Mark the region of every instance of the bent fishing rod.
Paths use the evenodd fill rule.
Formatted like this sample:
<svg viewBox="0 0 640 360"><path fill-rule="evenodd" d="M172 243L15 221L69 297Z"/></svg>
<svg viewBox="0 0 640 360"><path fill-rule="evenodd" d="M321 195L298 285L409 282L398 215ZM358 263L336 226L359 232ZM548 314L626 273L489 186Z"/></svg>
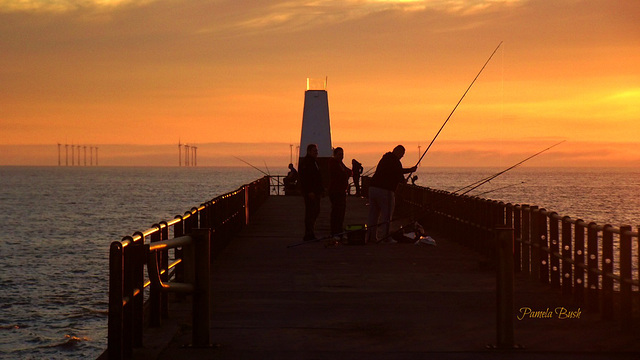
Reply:
<svg viewBox="0 0 640 360"><path fill-rule="evenodd" d="M453 109L440 128L425 150L422 154L415 166L416 168L420 163L434 142L450 119L453 114L456 110L471 88L485 68L503 42L501 41L484 64L469 86L466 90ZM406 181L410 179L413 172L412 172L407 176Z"/></svg>
<svg viewBox="0 0 640 360"><path fill-rule="evenodd" d="M453 195L463 190L468 189L459 195L464 195L477 188L487 183L501 175L515 168L525 162L567 141L563 140L559 142L538 152L515 164L497 173L471 184L452 192Z"/></svg>

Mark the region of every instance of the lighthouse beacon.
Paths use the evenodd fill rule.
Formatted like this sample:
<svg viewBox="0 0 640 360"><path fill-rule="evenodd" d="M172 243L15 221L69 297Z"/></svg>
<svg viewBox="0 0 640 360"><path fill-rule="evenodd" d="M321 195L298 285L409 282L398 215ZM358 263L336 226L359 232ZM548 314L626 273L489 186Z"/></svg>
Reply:
<svg viewBox="0 0 640 360"><path fill-rule="evenodd" d="M306 150L308 145L313 143L318 145L318 157L317 161L323 177L323 181L326 187L329 179L328 172L328 161L332 154L333 149L332 145L328 101L327 91L326 90L327 82L326 78L321 80L307 78L307 88L305 96L300 144L299 163L306 154Z"/></svg>

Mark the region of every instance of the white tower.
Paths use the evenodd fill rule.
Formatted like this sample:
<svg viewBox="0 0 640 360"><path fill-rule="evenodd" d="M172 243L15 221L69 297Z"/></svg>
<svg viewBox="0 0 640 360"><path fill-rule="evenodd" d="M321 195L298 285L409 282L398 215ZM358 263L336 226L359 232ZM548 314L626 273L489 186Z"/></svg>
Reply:
<svg viewBox="0 0 640 360"><path fill-rule="evenodd" d="M328 98L326 88L327 83L326 79L319 81L307 78L307 88L305 96L301 136L299 151L299 163L306 154L306 150L308 145L313 143L318 145L318 156L317 161L320 168L325 186L328 186L329 179L328 170L328 160L331 158L333 150L332 145L328 102Z"/></svg>
<svg viewBox="0 0 640 360"><path fill-rule="evenodd" d="M311 79L307 79L307 88L305 96L300 146L300 157L305 157L307 145L314 143L318 145L319 154L317 158L328 158L332 156L332 146L330 124L328 101L328 97L326 89L326 79L324 82Z"/></svg>

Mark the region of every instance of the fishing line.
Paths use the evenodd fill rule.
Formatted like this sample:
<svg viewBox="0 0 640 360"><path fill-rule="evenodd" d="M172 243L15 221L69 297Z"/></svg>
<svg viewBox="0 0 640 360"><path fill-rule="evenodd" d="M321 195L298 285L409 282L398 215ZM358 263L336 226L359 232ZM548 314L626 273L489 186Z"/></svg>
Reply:
<svg viewBox="0 0 640 360"><path fill-rule="evenodd" d="M270 174L270 171L267 165L266 160L263 160L265 167L267 171L268 176L272 176Z"/></svg>
<svg viewBox="0 0 640 360"><path fill-rule="evenodd" d="M246 161L238 157L234 156L233 157L237 159L257 170L263 174L267 176L271 176L269 174L253 165Z"/></svg>
<svg viewBox="0 0 640 360"><path fill-rule="evenodd" d="M477 196L476 197L491 193L497 191L509 188L523 184L527 183L523 181L522 182L504 186L499 188L496 188L491 190L476 194L473 196Z"/></svg>
<svg viewBox="0 0 640 360"><path fill-rule="evenodd" d="M484 64L469 86L466 90L453 109L434 137L431 141L428 146L422 154L417 163L416 162L416 167L418 166L434 142L450 119L453 114L456 110L462 101L491 59L503 42L501 41ZM413 172L410 172L406 179L410 179Z"/></svg>
<svg viewBox="0 0 640 360"><path fill-rule="evenodd" d="M539 155L562 143L566 142L566 140L563 140L534 154L519 162L513 165L508 168L490 176L452 192L453 195L463 190L468 189L459 195L464 195L490 181L503 174L509 171L527 161L534 157Z"/></svg>

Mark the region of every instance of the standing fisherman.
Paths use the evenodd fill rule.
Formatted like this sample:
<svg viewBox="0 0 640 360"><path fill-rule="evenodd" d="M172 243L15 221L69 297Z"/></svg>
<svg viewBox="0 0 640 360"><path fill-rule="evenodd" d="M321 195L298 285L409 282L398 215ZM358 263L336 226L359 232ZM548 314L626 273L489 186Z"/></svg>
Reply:
<svg viewBox="0 0 640 360"><path fill-rule="evenodd" d="M343 162L344 156L344 150L340 147L336 147L333 151L333 157L329 159L329 175L330 179L328 192L331 203L330 226L334 242L342 240L338 234L342 233L346 208L346 198L349 185L348 180L352 173L350 169L346 167Z"/></svg>
<svg viewBox="0 0 640 360"><path fill-rule="evenodd" d="M305 232L303 240L307 241L316 239L314 231L315 223L320 211L320 203L324 188L322 184L322 176L317 162L318 148L316 144L308 144L306 156L302 160L299 166L299 180L305 204Z"/></svg>
<svg viewBox="0 0 640 360"><path fill-rule="evenodd" d="M385 154L378 163L376 170L371 180L369 190L369 197L370 209L368 219L367 242L378 242L377 237L377 226L380 225L383 231L385 242L390 243L396 242L394 240L388 239L390 223L392 218L395 205L395 192L398 184L405 181L403 174L410 173L417 171L417 166L410 168L403 168L400 159L405 155L405 149L402 145L398 145L392 151Z"/></svg>

